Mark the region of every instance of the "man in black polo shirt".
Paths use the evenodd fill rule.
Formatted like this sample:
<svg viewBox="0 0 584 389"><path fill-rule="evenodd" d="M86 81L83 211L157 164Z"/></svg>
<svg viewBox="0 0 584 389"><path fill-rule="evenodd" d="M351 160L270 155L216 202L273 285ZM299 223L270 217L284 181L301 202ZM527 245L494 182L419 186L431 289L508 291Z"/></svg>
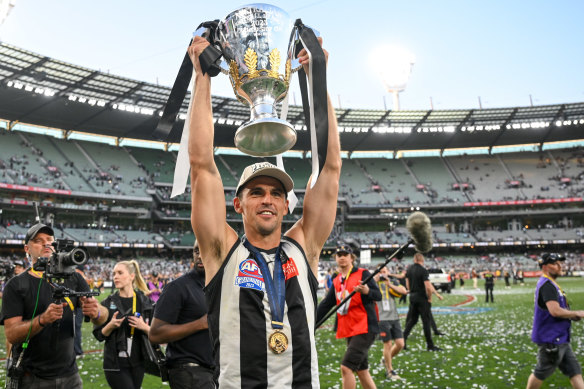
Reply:
<svg viewBox="0 0 584 389"><path fill-rule="evenodd" d="M24 250L32 266L28 270L10 279L4 290L2 309L0 317L0 325L4 324L7 341L13 344L11 362L20 366L23 372L19 387L30 388L81 389L83 385L77 368L74 350L74 319L76 307L81 307L81 314L90 317L94 325L101 325L107 318L107 309L99 304L96 299L92 298L70 296L59 302L54 301L53 294L54 286L49 283L43 271L33 269L39 258L51 257L54 252L54 231L50 226L38 223L28 230L24 240ZM89 287L85 280L76 272L62 282L63 286L73 291L89 291ZM12 377L15 383L18 377Z"/></svg>
<svg viewBox="0 0 584 389"><path fill-rule="evenodd" d="M426 340L428 351L440 351L442 348L435 346L432 339L431 324L431 307L432 285L429 279L429 274L427 270L424 266L424 256L420 253L414 254L414 264L409 267L406 273L406 286L409 291L410 299L409 311L408 311L404 333L404 341L406 341L412 329L417 323L420 315L422 319L423 329Z"/></svg>
<svg viewBox="0 0 584 389"><path fill-rule="evenodd" d="M214 373L214 361L207 320L207 306L203 289L205 280L205 272L197 243L195 243L193 253L193 270L170 283L165 287L156 304L154 316L149 335L150 341L160 344L168 343L166 351L166 361L169 371L169 384L172 389L192 388L211 389L215 388Z"/></svg>

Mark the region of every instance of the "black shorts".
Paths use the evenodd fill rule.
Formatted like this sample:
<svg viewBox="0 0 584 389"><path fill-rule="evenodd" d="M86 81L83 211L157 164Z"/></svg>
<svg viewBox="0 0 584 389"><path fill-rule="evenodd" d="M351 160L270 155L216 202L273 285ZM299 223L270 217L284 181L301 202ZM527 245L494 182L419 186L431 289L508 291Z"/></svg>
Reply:
<svg viewBox="0 0 584 389"><path fill-rule="evenodd" d="M577 375L582 374L581 367L569 343L557 345L538 345L539 348L537 358L537 364L533 372L534 376L538 379L543 381L554 373L557 367L565 375L570 378Z"/></svg>
<svg viewBox="0 0 584 389"><path fill-rule="evenodd" d="M379 324L380 332L379 337L383 342L387 342L391 340L399 339L404 337L399 319L397 320L388 320L380 321Z"/></svg>
<svg viewBox="0 0 584 389"><path fill-rule="evenodd" d="M347 338L347 349L342 361L340 364L347 367L354 371L368 370L368 352L376 337L376 334L372 333L366 333L364 334L357 335Z"/></svg>

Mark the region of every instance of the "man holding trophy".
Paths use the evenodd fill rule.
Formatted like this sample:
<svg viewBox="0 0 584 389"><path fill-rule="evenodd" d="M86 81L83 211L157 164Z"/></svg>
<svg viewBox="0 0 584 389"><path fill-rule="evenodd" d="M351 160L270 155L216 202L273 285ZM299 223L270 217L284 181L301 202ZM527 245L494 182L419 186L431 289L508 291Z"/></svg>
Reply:
<svg viewBox="0 0 584 389"><path fill-rule="evenodd" d="M236 212L242 215L245 236L240 238L234 229L227 224L223 185L213 154L214 131L212 110L210 77L201 66L201 55L209 45L208 39L198 36L193 40L188 52L195 70L193 100L189 113L189 157L191 172L192 226L198 241L206 272L206 292L209 310L208 318L219 375L218 380L220 388L268 387L273 388L319 388L319 376L314 334L318 263L321 250L332 229L335 220L341 164L339 137L334 109L327 97L328 140L317 181L307 186L301 218L286 232L282 231L282 219L288 212L288 194L293 188L293 181L283 170L267 162L257 163L244 168L233 201ZM244 58L230 60L230 77L238 98L250 97L253 119L260 123L259 133L266 133L279 119L267 118L267 124L261 122L287 89L290 72L290 58L285 62L286 74L278 73L279 52L269 47L269 39L239 39L244 47L223 46L223 55L228 50L243 52ZM237 11L238 16L224 23L225 31L233 32L254 30L255 35L268 37L278 28L268 24L280 17L270 5L267 13L253 5ZM310 81L312 52L302 48L297 56ZM276 89L283 85L285 89L270 98L258 102L254 96L265 94L257 88ZM328 54L320 48L323 40L314 38L325 67ZM271 19L254 19L255 14L271 14ZM260 155L264 152L252 150L247 154ZM254 134L245 136L253 140Z"/></svg>

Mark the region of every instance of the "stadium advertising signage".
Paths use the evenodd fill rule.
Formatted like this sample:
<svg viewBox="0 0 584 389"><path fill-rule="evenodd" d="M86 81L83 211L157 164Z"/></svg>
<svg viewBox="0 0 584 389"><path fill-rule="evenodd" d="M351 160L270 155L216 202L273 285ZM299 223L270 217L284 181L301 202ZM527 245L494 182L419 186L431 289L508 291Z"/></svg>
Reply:
<svg viewBox="0 0 584 389"><path fill-rule="evenodd" d="M569 198L540 199L526 200L498 201L465 202L463 205L466 207L489 206L507 206L524 205L547 204L567 203L582 202L584 198L580 197L571 197Z"/></svg>

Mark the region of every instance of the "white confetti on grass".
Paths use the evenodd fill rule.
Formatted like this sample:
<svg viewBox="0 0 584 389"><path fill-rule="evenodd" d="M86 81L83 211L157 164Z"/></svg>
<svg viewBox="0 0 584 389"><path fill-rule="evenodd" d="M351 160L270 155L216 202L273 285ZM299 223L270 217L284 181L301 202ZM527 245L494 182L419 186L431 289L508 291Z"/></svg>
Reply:
<svg viewBox="0 0 584 389"><path fill-rule="evenodd" d="M370 371L378 388L402 387L407 388L426 388L430 387L447 388L504 388L523 387L536 362L536 347L530 340L533 312L533 287L528 293L522 289L520 294L507 294L498 296L495 289L496 304L486 304L479 298L476 303L467 307L484 307L495 308L490 312L468 315L434 315L439 329L448 335L434 338L435 343L446 350L438 353L427 352L421 322L417 324L407 342L408 350L402 352L394 359L393 364L399 375L405 379L397 384L386 381L384 368L372 367ZM320 351L319 341L324 338L329 339L327 350L334 345L340 349L340 356L328 365L334 373L326 379L321 378L321 386L325 389L341 382L339 364L345 351L346 343L335 339L332 330L317 330L317 347ZM571 292L569 285L576 285L582 280L574 279L561 283L575 307L584 307L584 291ZM576 324L573 328L573 347L577 355L582 355L584 327ZM381 342L376 342L369 352L370 367L378 363L381 357ZM569 387L569 381L557 371L546 383L555 383L559 386ZM455 304L462 296L445 295L444 306ZM323 359L328 359L319 351L319 360L322 366ZM401 319L403 330L405 318ZM436 307L441 303L435 302Z"/></svg>

